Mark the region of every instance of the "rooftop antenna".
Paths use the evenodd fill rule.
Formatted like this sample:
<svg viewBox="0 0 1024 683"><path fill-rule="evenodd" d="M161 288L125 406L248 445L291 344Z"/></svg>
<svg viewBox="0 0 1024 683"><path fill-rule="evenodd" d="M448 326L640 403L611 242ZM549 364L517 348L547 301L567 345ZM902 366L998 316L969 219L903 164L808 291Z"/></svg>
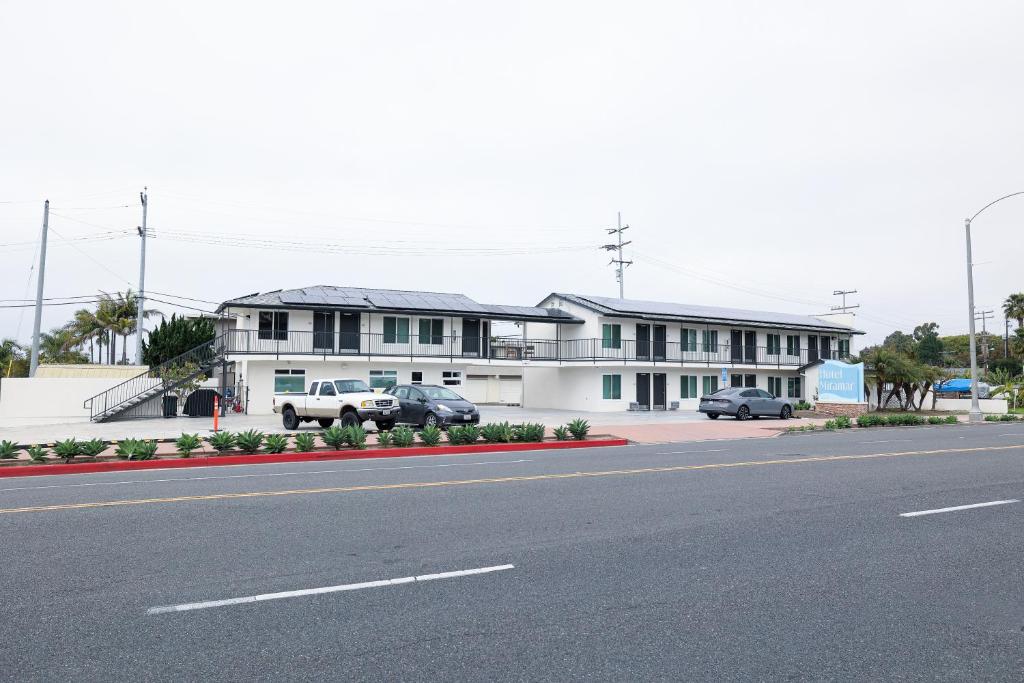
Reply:
<svg viewBox="0 0 1024 683"><path fill-rule="evenodd" d="M616 278L619 285L619 298L624 299L624 267L632 265L633 261L628 261L623 259L623 247L631 243L631 241L623 242L623 237L622 233L630 227L629 225L623 226L621 222L621 212L618 213L617 229L606 229L608 235L617 234L618 239L617 244L615 243L602 245L602 248L608 251L617 252L617 258L611 259L609 265L616 264Z"/></svg>

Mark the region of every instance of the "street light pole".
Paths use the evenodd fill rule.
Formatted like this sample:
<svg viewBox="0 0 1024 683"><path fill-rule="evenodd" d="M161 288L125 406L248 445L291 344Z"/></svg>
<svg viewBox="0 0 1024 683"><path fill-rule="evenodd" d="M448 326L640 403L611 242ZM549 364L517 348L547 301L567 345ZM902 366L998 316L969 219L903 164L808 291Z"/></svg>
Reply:
<svg viewBox="0 0 1024 683"><path fill-rule="evenodd" d="M971 407L969 413L969 422L981 422L983 418L981 414L978 391L978 385L979 381L976 354L975 321L975 312L973 284L973 269L971 235L971 223L979 215L994 204L1015 196L1024 195L1024 191L1018 191L998 198L984 206L971 217L965 220L969 316L969 349L971 369Z"/></svg>

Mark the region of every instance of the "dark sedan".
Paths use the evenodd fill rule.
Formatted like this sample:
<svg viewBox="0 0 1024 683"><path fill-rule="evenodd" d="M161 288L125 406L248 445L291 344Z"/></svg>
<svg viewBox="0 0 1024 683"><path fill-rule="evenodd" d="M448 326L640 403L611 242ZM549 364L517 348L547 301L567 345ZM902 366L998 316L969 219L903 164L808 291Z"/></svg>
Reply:
<svg viewBox="0 0 1024 683"><path fill-rule="evenodd" d="M792 415L793 409L791 402L760 389L739 387L728 387L701 398L698 410L712 419L716 419L721 415L728 415L743 420L753 417L770 416L788 420Z"/></svg>
<svg viewBox="0 0 1024 683"><path fill-rule="evenodd" d="M399 422L424 426L437 426L442 428L455 424L478 424L481 417L476 406L445 386L433 385L398 385L388 389L386 393L398 397L401 407Z"/></svg>

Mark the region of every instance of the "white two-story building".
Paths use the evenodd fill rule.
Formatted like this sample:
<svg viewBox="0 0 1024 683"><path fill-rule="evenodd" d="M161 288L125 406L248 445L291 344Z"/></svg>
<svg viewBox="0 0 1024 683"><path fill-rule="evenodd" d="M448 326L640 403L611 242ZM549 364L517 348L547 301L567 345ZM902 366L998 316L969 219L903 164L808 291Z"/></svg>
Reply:
<svg viewBox="0 0 1024 683"><path fill-rule="evenodd" d="M819 359L849 356L854 328L814 317L555 293L534 307L480 304L461 294L319 286L244 296L223 303L217 311L229 317L222 343L249 413L270 413L272 392L304 389L312 378L324 376L364 378L373 388L398 383L446 384L475 402L517 404L532 407L598 411L695 409L698 397L727 384L760 387L778 395L807 399L800 368ZM498 334L500 326L516 334Z"/></svg>

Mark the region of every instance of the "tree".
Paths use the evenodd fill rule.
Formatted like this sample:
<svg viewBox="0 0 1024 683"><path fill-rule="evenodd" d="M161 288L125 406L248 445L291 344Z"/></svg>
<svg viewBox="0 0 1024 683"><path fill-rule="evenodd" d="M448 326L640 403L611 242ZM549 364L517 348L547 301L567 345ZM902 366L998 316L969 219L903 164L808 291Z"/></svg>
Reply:
<svg viewBox="0 0 1024 683"><path fill-rule="evenodd" d="M188 351L202 344L213 340L215 335L214 320L207 318L178 318L175 313L170 318L162 321L149 335L149 339L143 342L143 362L152 367L159 365Z"/></svg>
<svg viewBox="0 0 1024 683"><path fill-rule="evenodd" d="M1003 304L1003 311L1006 318L1015 319L1018 325L1018 329L1024 327L1024 293L1016 293L1008 295Z"/></svg>
<svg viewBox="0 0 1024 683"><path fill-rule="evenodd" d="M914 337L906 334L901 331L894 331L883 340L883 347L897 353L905 355L913 355L916 344Z"/></svg>
<svg viewBox="0 0 1024 683"><path fill-rule="evenodd" d="M920 325L916 326L913 332L913 338L919 342L929 336L937 336L938 324L934 322L928 322Z"/></svg>
<svg viewBox="0 0 1024 683"><path fill-rule="evenodd" d="M5 377L28 377L29 365L25 350L17 342L12 339L3 339L0 343L0 376Z"/></svg>
<svg viewBox="0 0 1024 683"><path fill-rule="evenodd" d="M938 323L930 322L918 326L914 329L913 336L917 342L915 355L918 361L927 365L936 366L943 364L943 344L938 335Z"/></svg>
<svg viewBox="0 0 1024 683"><path fill-rule="evenodd" d="M75 347L79 345L73 332L66 327L59 327L40 335L40 362L56 364L79 364L88 362L88 358Z"/></svg>

